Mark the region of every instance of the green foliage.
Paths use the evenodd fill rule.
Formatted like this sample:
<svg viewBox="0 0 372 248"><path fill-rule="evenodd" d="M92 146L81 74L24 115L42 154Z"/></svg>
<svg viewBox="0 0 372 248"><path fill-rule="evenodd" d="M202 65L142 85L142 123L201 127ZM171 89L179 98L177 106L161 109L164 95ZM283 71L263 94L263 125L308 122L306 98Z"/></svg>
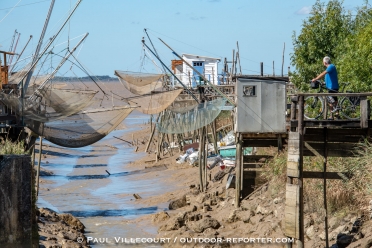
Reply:
<svg viewBox="0 0 372 248"><path fill-rule="evenodd" d="M344 9L341 1L335 0L331 0L326 5L318 0L313 6L309 18L303 22L302 29L300 35L296 36L296 33L293 34L293 38L294 52L291 56L291 64L296 67L296 71L292 74L292 82L299 88L303 90L309 90L307 85L310 80L325 70L325 69L322 63L323 56L329 56L337 67L337 48L340 44L351 32L352 22L351 14Z"/></svg>
<svg viewBox="0 0 372 248"><path fill-rule="evenodd" d="M366 91L372 91L372 75L371 71L372 67L372 20L370 20L369 23L364 26L359 28L356 32L349 36L345 41L342 47L342 54L340 51L340 59L338 69L340 80L347 81L351 83L349 88L355 92Z"/></svg>

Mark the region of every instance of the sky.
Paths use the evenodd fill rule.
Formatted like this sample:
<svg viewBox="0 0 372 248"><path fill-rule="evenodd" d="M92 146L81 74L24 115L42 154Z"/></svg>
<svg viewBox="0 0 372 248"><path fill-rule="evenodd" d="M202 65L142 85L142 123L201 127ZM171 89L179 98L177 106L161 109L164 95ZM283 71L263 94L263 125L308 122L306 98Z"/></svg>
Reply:
<svg viewBox="0 0 372 248"><path fill-rule="evenodd" d="M91 75L106 75L114 77L114 70L142 72L158 72L160 64L155 58L144 52L141 40L145 35L147 45L152 47L144 31L146 29L160 57L166 65L170 65L172 59L178 59L158 38L162 39L179 54L185 53L224 59L232 60L233 49L237 50L237 41L239 45L242 74L260 74L260 62L264 62L264 74L273 74L273 60L276 76L281 74L283 50L285 43L284 60L284 74L287 74L290 63L290 56L293 52L292 37L294 33L300 34L303 22L307 17L315 0L215 0L104 0L82 0L73 16L56 40L54 51L61 51L68 45L72 48L85 33L90 34L77 51L75 55ZM32 39L25 50L24 55L31 55L35 49L46 18L51 0L0 0L0 50L9 51L15 30L21 34L17 47L16 53L20 53L32 34ZM46 41L55 34L64 21L70 11L78 0L56 0L45 38ZM354 11L365 3L365 0L344 0L344 8ZM79 76L86 76L79 70L75 73ZM224 65L221 61L219 65L219 73ZM69 43L65 41L72 39Z"/></svg>

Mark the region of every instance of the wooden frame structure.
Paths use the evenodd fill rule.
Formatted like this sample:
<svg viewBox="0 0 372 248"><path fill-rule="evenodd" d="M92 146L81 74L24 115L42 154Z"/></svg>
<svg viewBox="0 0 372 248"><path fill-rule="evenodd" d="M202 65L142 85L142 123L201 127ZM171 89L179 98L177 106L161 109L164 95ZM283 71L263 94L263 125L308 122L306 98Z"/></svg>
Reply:
<svg viewBox="0 0 372 248"><path fill-rule="evenodd" d="M372 96L372 93L351 93L331 94L327 93L317 94L305 93L291 96L291 108L290 129L288 135L287 179L286 190L285 223L285 232L286 236L297 239L297 247L304 247L304 218L303 187L305 178L312 178L323 179L324 189L323 195L324 199L324 207L326 211L325 221L326 239L326 247L329 247L328 240L328 221L327 217L326 184L328 179L344 179L346 175L341 172L327 172L327 157L349 157L354 156L352 151L356 144L362 140L371 137L372 131L372 122L370 119L370 103L366 96ZM360 120L304 120L304 98L307 96L316 96L325 96L332 95L361 97L360 106L361 116ZM322 158L323 162L323 172L303 171L303 156L317 156Z"/></svg>

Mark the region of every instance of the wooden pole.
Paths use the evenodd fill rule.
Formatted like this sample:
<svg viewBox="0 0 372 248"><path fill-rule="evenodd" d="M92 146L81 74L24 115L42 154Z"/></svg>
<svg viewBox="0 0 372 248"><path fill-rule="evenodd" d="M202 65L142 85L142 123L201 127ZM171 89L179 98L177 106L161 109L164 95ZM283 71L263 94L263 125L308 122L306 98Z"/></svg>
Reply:
<svg viewBox="0 0 372 248"><path fill-rule="evenodd" d="M273 69L272 67L273 71L273 76L275 76L275 71L274 60L273 62Z"/></svg>
<svg viewBox="0 0 372 248"><path fill-rule="evenodd" d="M215 154L218 154L217 140L216 127L216 120L214 120L211 124L211 130L213 142L214 150L215 150Z"/></svg>
<svg viewBox="0 0 372 248"><path fill-rule="evenodd" d="M299 212L299 239L297 242L297 247L299 248L303 248L304 246L304 214L303 193L303 149L304 143L303 145L304 125L304 96L299 96L299 100L298 121L298 130L300 138L300 146L299 173L298 183L299 187L299 197L300 201Z"/></svg>
<svg viewBox="0 0 372 248"><path fill-rule="evenodd" d="M152 131L148 142L145 149L145 152L147 152L151 143L156 129L155 127L155 123L154 122L154 127ZM159 113L156 121L156 124L159 120L160 115Z"/></svg>
<svg viewBox="0 0 372 248"><path fill-rule="evenodd" d="M39 150L38 163L36 179L36 196L38 196L39 190L39 185L40 169L41 162L42 150L42 144L43 136L40 136L39 139L40 139Z"/></svg>
<svg viewBox="0 0 372 248"><path fill-rule="evenodd" d="M203 160L204 176L204 181L205 185L204 189L207 190L207 182L208 184L207 176L208 172L207 168L207 164L208 148L208 139L207 135L208 135L207 129L207 125L205 128L204 137L204 143L203 147L204 149Z"/></svg>
<svg viewBox="0 0 372 248"><path fill-rule="evenodd" d="M327 192L326 194L327 188L327 181L326 177L327 171L326 167L327 165L327 155L328 151L327 146L327 127L324 127L323 129L324 141L324 153L323 172L323 195L325 214L324 220L325 228L325 232L326 248L329 248L328 225L327 202Z"/></svg>
<svg viewBox="0 0 372 248"><path fill-rule="evenodd" d="M237 133L236 155L236 163L235 182L235 187L236 191L235 200L235 208L237 208L240 206L241 184L241 171L242 167L241 165L242 147L242 137L240 133Z"/></svg>
<svg viewBox="0 0 372 248"><path fill-rule="evenodd" d="M200 186L200 191L203 192L204 192L203 181L203 176L202 159L202 153L203 149L202 145L203 133L203 128L200 128L199 131L199 147L198 151L199 153L198 160L199 168Z"/></svg>
<svg viewBox="0 0 372 248"><path fill-rule="evenodd" d="M283 77L284 62L284 58L285 48L285 42L284 44L282 58L282 65L281 76ZM289 73L289 68L288 71Z"/></svg>

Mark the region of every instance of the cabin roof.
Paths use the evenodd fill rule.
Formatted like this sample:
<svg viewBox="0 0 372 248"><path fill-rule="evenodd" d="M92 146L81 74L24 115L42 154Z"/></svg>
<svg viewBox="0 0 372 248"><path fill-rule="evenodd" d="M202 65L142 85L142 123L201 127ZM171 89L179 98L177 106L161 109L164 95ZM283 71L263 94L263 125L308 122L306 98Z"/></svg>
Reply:
<svg viewBox="0 0 372 248"><path fill-rule="evenodd" d="M221 58L217 58L204 56L189 54L183 53L185 54L182 54L182 56L192 56L198 58L211 59L221 61Z"/></svg>
<svg viewBox="0 0 372 248"><path fill-rule="evenodd" d="M269 76L251 75L237 75L232 78L237 79L252 79L259 80L276 81L282 81L289 82L289 77L287 76Z"/></svg>

